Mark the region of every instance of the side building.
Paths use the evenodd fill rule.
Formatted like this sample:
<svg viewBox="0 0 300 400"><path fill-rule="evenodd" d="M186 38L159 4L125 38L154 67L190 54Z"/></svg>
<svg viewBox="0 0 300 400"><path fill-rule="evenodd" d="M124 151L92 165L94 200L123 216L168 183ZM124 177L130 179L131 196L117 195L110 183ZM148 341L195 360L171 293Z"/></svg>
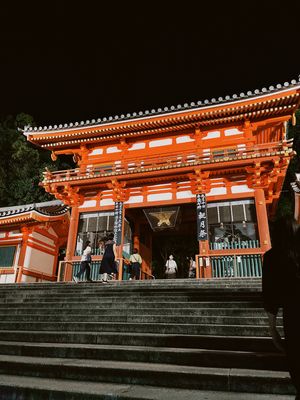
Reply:
<svg viewBox="0 0 300 400"><path fill-rule="evenodd" d="M282 85L216 99L89 121L35 128L27 127L24 132L30 142L50 151L54 160L62 154L72 155L77 165L73 170L51 172L46 170L42 184L46 191L71 208L71 217L67 243L66 260L70 265L78 263L84 242L88 239L92 242L95 268L101 259L101 251L98 245L100 239L111 231L115 231L120 261L119 279L125 278L123 260L133 247L137 247L143 259L142 278L149 278L154 271L158 277L170 252L179 263L179 276L186 277L186 258L196 258L197 277L261 276L261 257L270 247L268 220L274 215L289 162L294 153L291 142L286 139L287 121L292 118L299 105L300 85L296 80ZM61 278L66 281L72 279L72 272L67 267Z"/></svg>
<svg viewBox="0 0 300 400"><path fill-rule="evenodd" d="M55 200L53 201L10 207L0 208L0 283L29 282L33 282L56 281L59 263L59 251L66 246L69 227L69 207L65 205L60 201Z"/></svg>

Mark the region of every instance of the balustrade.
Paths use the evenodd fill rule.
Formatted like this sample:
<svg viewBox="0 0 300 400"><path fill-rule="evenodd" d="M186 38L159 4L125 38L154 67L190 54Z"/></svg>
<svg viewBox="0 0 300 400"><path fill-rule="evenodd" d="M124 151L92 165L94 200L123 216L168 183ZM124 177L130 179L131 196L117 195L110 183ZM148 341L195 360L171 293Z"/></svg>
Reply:
<svg viewBox="0 0 300 400"><path fill-rule="evenodd" d="M250 148L231 148L213 149L209 154L205 151L200 154L185 152L179 155L163 156L159 157L155 156L150 156L142 160L128 160L121 162L89 167L84 170L77 168L70 170L51 172L48 170L44 172L44 183L54 181L58 182L68 180L102 176L119 175L129 174L160 169L164 169L186 167L193 165L208 164L214 162L224 162L239 159L262 157L266 155L275 154L279 151L283 153L292 146L292 142L281 143L281 142L258 145Z"/></svg>

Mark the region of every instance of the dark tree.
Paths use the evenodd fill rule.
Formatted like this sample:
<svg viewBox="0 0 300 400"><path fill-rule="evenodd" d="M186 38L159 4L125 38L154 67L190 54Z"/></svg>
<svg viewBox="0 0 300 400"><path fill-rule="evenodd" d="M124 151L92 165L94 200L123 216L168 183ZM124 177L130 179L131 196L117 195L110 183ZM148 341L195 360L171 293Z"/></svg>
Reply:
<svg viewBox="0 0 300 400"><path fill-rule="evenodd" d="M54 163L50 157L50 152L33 146L20 131L25 125L35 126L32 116L22 113L15 117L9 116L0 121L0 147L1 151L0 158L0 207L52 200L53 196L48 195L43 188L39 186L39 182L43 179L42 173L47 166L51 170L66 169L72 167L70 160L60 159Z"/></svg>

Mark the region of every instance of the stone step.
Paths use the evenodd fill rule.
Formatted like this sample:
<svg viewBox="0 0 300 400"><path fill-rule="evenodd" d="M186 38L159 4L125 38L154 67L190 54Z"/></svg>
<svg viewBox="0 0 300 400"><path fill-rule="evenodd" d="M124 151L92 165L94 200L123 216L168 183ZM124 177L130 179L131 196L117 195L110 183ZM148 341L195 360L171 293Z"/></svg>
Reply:
<svg viewBox="0 0 300 400"><path fill-rule="evenodd" d="M68 332L54 331L26 331L0 330L0 338L5 341L41 343L63 343L94 344L130 346L139 346L191 348L206 349L264 352L274 353L276 350L270 337L250 337L201 335L192 335L188 334L184 335L166 333L153 335L152 333L124 332L84 332L72 331Z"/></svg>
<svg viewBox="0 0 300 400"><path fill-rule="evenodd" d="M79 293L67 293L63 294L51 293L32 294L20 293L17 294L11 293L1 297L0 301L19 301L24 299L28 300L36 301L42 298L48 301L53 298L57 301L63 299L69 299L73 301L77 299L108 299L121 298L125 299L128 298L133 300L138 299L147 299L151 298L160 300L164 298L180 301L180 299L192 299L197 298L201 299L207 297L215 297L219 298L223 296L226 298L230 298L234 296L238 299L247 297L251 299L261 299L261 290L247 290L243 291L239 290L237 291L229 290L225 291L205 290L200 290L196 292L190 292L186 291L185 293L174 292L166 293L153 293L149 292L142 295L140 293L132 292L122 292L122 294L110 292L104 293L100 292L86 293L83 292Z"/></svg>
<svg viewBox="0 0 300 400"><path fill-rule="evenodd" d="M90 287L88 283L82 283L66 290L48 289L47 288L36 290L27 290L21 289L17 290L13 289L9 290L3 290L1 286L1 298L12 295L21 296L36 296L44 294L49 295L65 295L63 296L72 295L100 295L118 295L122 296L131 295L154 295L176 293L182 294L186 293L209 292L213 291L221 293L222 292L243 292L247 291L252 292L261 292L261 286L255 285L239 286L241 285L216 286L207 286L203 287L199 286L189 287L174 287L170 288L164 287L147 287L141 288L134 287L124 288L113 287L113 284L99 285L92 284Z"/></svg>
<svg viewBox="0 0 300 400"><path fill-rule="evenodd" d="M176 286L181 285L185 286L196 285L233 284L237 283L241 284L256 283L261 283L261 277L226 277L224 278L189 279L185 278L181 279L157 279L134 281L111 281L114 285L123 287L130 286L142 286L146 285L165 286ZM28 282L25 287L29 290L39 287L40 288L48 288L60 286L65 288L74 285L74 282L46 282L32 283ZM25 284L15 283L8 283L2 285L8 288L22 288Z"/></svg>
<svg viewBox="0 0 300 400"><path fill-rule="evenodd" d="M198 280L186 282L150 281L144 281L128 282L124 281L122 282L109 280L107 285L100 281L88 282L84 281L76 283L75 282L55 283L48 283L44 284L40 283L35 283L34 286L30 283L22 284L10 284L0 285L2 293L14 291L19 292L23 291L35 293L46 290L49 291L64 292L80 290L94 291L95 290L113 290L121 292L124 291L159 290L183 290L209 288L252 287L261 287L262 281L227 281L223 282L222 280L218 281L204 282L202 280Z"/></svg>
<svg viewBox="0 0 300 400"><path fill-rule="evenodd" d="M124 313L128 314L144 316L145 315L157 315L192 316L208 316L212 315L219 316L264 317L267 315L263 308L218 308L214 307L202 308L189 308L185 307L179 308L172 308L168 307L160 308L147 307L143 308L129 307L108 308L104 307L100 308L87 308L84 306L66 309L61 307L59 315L72 315L84 313L84 315L93 315L97 316L106 315L114 315L116 316ZM23 307L25 308L18 308L0 309L0 320L6 316L24 316L41 315L48 316L53 315L57 316L57 308Z"/></svg>
<svg viewBox="0 0 300 400"><path fill-rule="evenodd" d="M7 296L1 300L4 302L27 301L37 301L42 298L45 301L63 301L68 300L72 301L77 300L83 301L87 300L92 301L101 299L105 300L124 299L128 299L132 301L137 300L144 300L160 301L158 300L179 301L204 300L207 298L211 298L216 300L221 299L236 299L236 301L244 299L250 299L251 301L255 299L261 299L261 293L257 291L241 291L235 292L231 290L217 292L212 290L206 291L202 290L195 293L165 293L153 294L149 293L142 295L137 295L136 293L132 293L122 296L110 293L104 295L100 293L87 296L80 294L72 296L64 295L66 296L60 296L51 294L47 295L45 294L37 296L26 295L20 296Z"/></svg>
<svg viewBox="0 0 300 400"><path fill-rule="evenodd" d="M108 290L121 292L126 291L149 291L172 290L195 290L209 288L249 288L253 287L260 288L262 284L261 280L253 282L237 282L231 281L225 282L221 281L215 282L203 282L200 280L196 280L192 282L174 282L170 283L166 281L161 282L149 281L124 282L113 281L109 280L107 285L100 281L93 281L92 283L84 281L76 283L75 282L57 283L49 283L43 284L38 282L33 285L29 283L13 284L0 284L1 289L1 293L8 293L13 291L17 292L38 293L44 291L50 291L60 293L66 293L70 291L77 291L81 290L88 291L108 291Z"/></svg>
<svg viewBox="0 0 300 400"><path fill-rule="evenodd" d="M181 366L167 364L113 361L51 358L27 357L0 355L0 374L9 374L12 370L17 375L22 375L35 377L61 379L72 379L80 381L109 382L114 383L146 385L188 389L227 391L229 387L234 392L292 394L294 389L290 381L289 374L285 372L228 368L218 368Z"/></svg>
<svg viewBox="0 0 300 400"><path fill-rule="evenodd" d="M224 391L204 391L184 389L178 389L149 386L109 383L87 382L79 382L74 380L52 379L6 375L0 375L0 400L50 400L84 400L106 400L110 399L119 400L166 400L170 399L175 400L292 400L295 396L285 395L277 395L250 393L244 393Z"/></svg>
<svg viewBox="0 0 300 400"><path fill-rule="evenodd" d="M234 325L243 325L268 326L268 319L266 315L253 317L249 316L220 316L210 313L210 315L202 316L184 316L179 314L175 315L153 315L149 314L145 315L141 314L136 315L126 310L126 311L117 315L105 315L101 314L97 315L93 314L87 315L83 314L61 315L26 314L22 315L5 315L1 317L2 322L18 322L22 321L29 322L81 322L95 323L110 322L120 323L123 322L143 323L152 324L156 323L173 324L177 323L182 324L201 324ZM283 326L282 318L278 318L278 325Z"/></svg>
<svg viewBox="0 0 300 400"><path fill-rule="evenodd" d="M0 341L0 354L6 355L53 358L65 358L106 360L154 363L184 365L205 367L261 369L287 371L286 359L281 353L274 353L243 351L217 350L185 348L139 346L101 345L99 344L95 345L59 343L35 343L21 342L17 343L9 341Z"/></svg>
<svg viewBox="0 0 300 400"><path fill-rule="evenodd" d="M197 324L181 324L175 323L171 324L159 323L154 323L104 322L100 323L94 322L13 322L4 322L0 321L0 330L29 330L33 331L37 330L46 331L74 331L121 332L146 332L155 334L159 333L204 335L206 334L228 336L268 336L269 332L267 326L235 325Z"/></svg>
<svg viewBox="0 0 300 400"><path fill-rule="evenodd" d="M50 290L45 289L37 291L17 290L4 291L1 287L1 298L10 297L37 297L42 295L45 296L56 296L60 297L69 296L113 296L139 296L141 297L146 296L175 295L173 296L207 294L236 293L261 293L261 287L255 286L248 286L242 287L238 286L218 287L170 288L172 289L164 288L138 288L140 289L132 288L127 290L123 289L113 288L110 284L101 286L101 288L97 288L94 284L90 289L86 285L88 284L78 284L78 287L83 289L72 288L66 291Z"/></svg>
<svg viewBox="0 0 300 400"><path fill-rule="evenodd" d="M112 280L108 285L97 283L56 283L0 285L0 373L8 374L13 370L15 384L8 385L5 390L17 396L30 393L32 400L34 395L54 399L55 394L36 383L40 380L50 383L59 379L63 382L72 379L79 385L107 385L119 386L130 385L133 389L139 385L154 386L157 394L162 390L181 390L189 393L195 389L206 390L231 391L230 396L237 392L254 392L277 393L292 393L292 388L286 369L286 359L275 350L270 338L266 315L262 307L261 279L214 279L206 280L117 282ZM87 390L81 389L81 399L93 395ZM69 399L79 394L67 390L65 396ZM7 383L0 378L0 394ZM112 398L109 393L104 391L106 399ZM62 392L57 391L57 398L61 399ZM20 379L24 379L21 385L16 384ZM279 325L283 321L279 315Z"/></svg>
<svg viewBox="0 0 300 400"><path fill-rule="evenodd" d="M248 292L244 293L241 292L235 293L231 291L226 293L222 292L221 294L201 291L197 293L174 294L149 294L141 296L134 293L118 295L109 294L104 295L100 293L87 295L82 294L78 295L78 294L71 295L67 294L62 296L51 294L46 294L37 296L29 295L12 295L3 297L0 301L3 303L20 302L30 302L39 301L42 297L44 302L57 302L69 300L70 301L95 301L102 299L105 301L111 301L117 298L121 300L121 299L134 301L147 300L151 299L153 301L192 301L203 300L207 298L212 298L216 300L222 298L227 300L236 298L236 300L248 299L252 300L257 299L261 299L261 294L257 292L251 293Z"/></svg>
<svg viewBox="0 0 300 400"><path fill-rule="evenodd" d="M0 284L1 291L0 297L3 298L6 296L32 296L36 297L40 295L66 296L87 295L93 295L112 296L116 295L121 296L142 296L166 294L182 295L186 294L209 293L213 291L218 293L227 292L261 292L261 286L253 285L244 286L242 287L237 285L227 286L220 286L216 287L212 286L200 287L181 287L171 288L163 287L127 288L120 288L114 287L110 284L102 285L99 287L94 284L90 287L85 282L67 290L47 289L47 288L40 290L17 290L13 289L9 290L3 290Z"/></svg>
<svg viewBox="0 0 300 400"><path fill-rule="evenodd" d="M82 332L72 331L68 332L54 331L18 331L0 330L2 340L8 340L21 341L74 343L101 344L133 345L142 346L174 347L197 348L220 349L247 351L259 351L274 352L275 349L269 337L248 337L228 336L198 335L158 334L145 333L109 332Z"/></svg>
<svg viewBox="0 0 300 400"><path fill-rule="evenodd" d="M138 309L151 307L152 308L161 309L166 308L170 309L181 308L193 309L210 308L262 308L262 303L255 301L252 302L248 301L232 301L228 302L212 301L208 301L170 302L166 301L162 302L138 301L125 301L127 300L120 301L118 300L105 302L100 299L95 302L89 302L84 304L81 302L76 301L72 302L69 301L58 303L43 302L43 301L28 303L0 303L0 310L19 309L27 309L29 308L34 309L38 306L39 308L52 309L85 309L88 307L93 309L122 308L134 308Z"/></svg>

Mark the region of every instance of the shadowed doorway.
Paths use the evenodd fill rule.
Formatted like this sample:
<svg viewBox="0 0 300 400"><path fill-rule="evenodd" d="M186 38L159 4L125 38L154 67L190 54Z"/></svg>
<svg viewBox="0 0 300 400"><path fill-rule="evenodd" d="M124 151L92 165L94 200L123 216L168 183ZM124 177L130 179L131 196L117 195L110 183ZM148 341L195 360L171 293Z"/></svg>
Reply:
<svg viewBox="0 0 300 400"><path fill-rule="evenodd" d="M189 260L191 256L194 260L199 251L199 247L197 239L196 212L196 208L195 204L185 204L180 206L180 215L174 228L170 229L164 229L156 231L152 231L152 263L153 273L156 278L160 279L164 278L165 266L167 260L170 254L172 254L178 266L178 271L177 278L188 278Z"/></svg>

